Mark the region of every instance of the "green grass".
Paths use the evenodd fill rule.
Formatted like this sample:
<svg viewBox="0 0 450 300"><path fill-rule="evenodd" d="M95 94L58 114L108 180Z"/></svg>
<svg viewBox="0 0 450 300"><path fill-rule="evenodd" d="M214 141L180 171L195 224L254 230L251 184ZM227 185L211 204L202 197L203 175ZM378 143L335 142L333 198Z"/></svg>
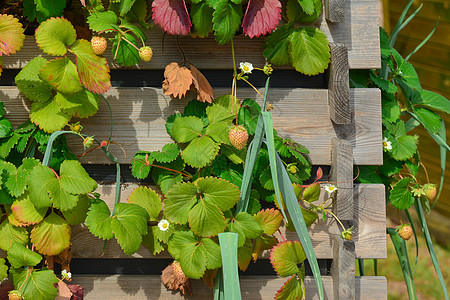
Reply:
<svg viewBox="0 0 450 300"><path fill-rule="evenodd" d="M416 288L418 299L433 299L440 300L445 298L441 288L439 281L432 264L422 232L418 232L419 244L419 258L417 266L413 276ZM396 253L389 236L387 236L387 259L378 259L378 276L386 276L388 283L388 299L393 300L401 300L408 299L406 287ZM436 254L443 273L444 278L448 289L450 286L450 249L443 247L436 243L434 243ZM411 264L411 268L414 268L416 256L416 251L414 237L412 237L407 243L408 252ZM364 260L365 268L365 275L370 276L374 275L373 260ZM359 271L357 267L357 274L359 277Z"/></svg>

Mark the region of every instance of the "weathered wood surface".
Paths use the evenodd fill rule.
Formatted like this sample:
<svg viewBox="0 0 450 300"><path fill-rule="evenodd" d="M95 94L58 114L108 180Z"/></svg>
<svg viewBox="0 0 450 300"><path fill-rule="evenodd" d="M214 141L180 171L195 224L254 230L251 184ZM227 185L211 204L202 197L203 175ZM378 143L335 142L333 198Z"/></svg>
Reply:
<svg viewBox="0 0 450 300"><path fill-rule="evenodd" d="M345 12L346 14L345 0L326 0L324 10L325 8L325 15L327 20L334 23L339 22L341 22L340 23L345 21Z"/></svg>
<svg viewBox="0 0 450 300"><path fill-rule="evenodd" d="M342 44L331 43L330 45L331 55L331 61L329 69L328 92L331 120L336 124L351 124L350 96L349 79L348 51L347 48Z"/></svg>
<svg viewBox="0 0 450 300"><path fill-rule="evenodd" d="M213 299L213 292L201 280L194 280L192 284L194 296L186 298L179 293L175 293L166 289L166 287L161 283L160 276L154 275L137 275L88 276L74 275L72 283L79 284L85 288L85 300L95 300L99 299L118 300L177 299ZM288 278L278 278L274 276L240 276L242 299L251 300L256 300L273 299L275 294L281 287ZM364 277L356 277L356 287L355 300L387 300L387 281L385 277L379 276L366 276ZM308 276L305 281L307 299L318 299L316 286L313 278ZM337 299L333 297L333 284L331 276L323 276L323 280L325 299Z"/></svg>
<svg viewBox="0 0 450 300"><path fill-rule="evenodd" d="M362 184L358 184L354 190L355 195L354 199L355 215L355 220L358 231L354 236L356 255L357 258L386 258L386 242L385 225L386 227L384 189L384 185ZM333 218L329 216L326 222L319 220L311 226L309 231L316 255L319 259L329 259L333 258L333 235L337 236L340 234L340 230ZM80 258L99 258L103 249L104 241L93 236L85 225L73 226L71 239L73 256ZM155 258L149 250L142 246L138 252L131 256L125 255L116 241L113 239L108 241L106 249L103 258L128 258L132 257L137 258ZM112 208L114 203L115 189L115 185L101 185L97 191L102 195L102 199ZM126 202L130 194L137 186L137 184L126 184L122 186L121 202ZM291 240L298 240L296 233L288 231L283 227L282 232L286 239ZM168 253L162 253L156 257L163 258L169 258ZM326 200L326 193L322 190L320 201ZM268 253L264 253L261 257L268 258ZM281 236L277 234L277 238L281 240Z"/></svg>
<svg viewBox="0 0 450 300"><path fill-rule="evenodd" d="M306 146L311 152L310 157L314 165L330 165L330 155L331 139L336 137L347 140L353 145L354 163L358 165L373 165L382 164L382 151L381 110L380 91L376 89L350 89L350 107L352 111L352 124L335 126L329 118L328 91L324 89L278 88L269 89L268 99L275 107L273 111L274 126L283 137L292 139ZM125 149L126 157L118 145L113 145L109 148L121 163L130 163L134 154L138 151L148 151L159 150L166 144L172 142L166 131L165 126L166 119L175 112L182 112L188 100L171 99L163 94L161 89L153 88L113 88L105 95L111 105L114 121L113 141ZM0 87L0 96L8 112L7 117L15 126L27 120L29 109L26 102L16 87ZM83 133L95 135L98 140L107 140L110 132L110 115L106 105L102 100L98 114L93 117L82 121L84 128ZM84 163L110 163L102 151L98 150L88 154L80 160ZM237 95L241 100L248 97L258 100L259 96L250 88L240 88ZM72 149L79 154L83 152L81 142L77 139ZM216 96L231 92L230 89L219 88L214 90Z"/></svg>
<svg viewBox="0 0 450 300"><path fill-rule="evenodd" d="M377 0L346 0L345 19L343 23L327 23L324 14L312 25L319 27L327 35L330 42L342 43L349 49L349 60L350 68L357 69L380 68L380 63L378 8ZM231 44L220 46L211 38L194 40L189 37L180 37L180 43L189 59L200 69L232 69ZM162 40L162 30L154 29L148 32L147 44L153 47L154 56L149 63L141 63L137 68L146 69L163 69L169 62L182 60L182 56L176 45L174 36L166 35ZM243 36L235 38L236 62L248 61L258 66L264 66L265 60L262 54L264 42L264 38L251 39ZM21 51L14 55L5 57L4 62L5 68L23 68L27 62L38 54L43 52L37 48L34 37L30 36L25 39L24 46ZM105 56L113 69L119 67L112 59L111 48L106 51Z"/></svg>
<svg viewBox="0 0 450 300"><path fill-rule="evenodd" d="M333 279L334 295L335 299L346 300L351 300L355 299L356 288L355 285L355 242L344 240L338 236L334 236L333 247L334 256L331 267L331 275Z"/></svg>

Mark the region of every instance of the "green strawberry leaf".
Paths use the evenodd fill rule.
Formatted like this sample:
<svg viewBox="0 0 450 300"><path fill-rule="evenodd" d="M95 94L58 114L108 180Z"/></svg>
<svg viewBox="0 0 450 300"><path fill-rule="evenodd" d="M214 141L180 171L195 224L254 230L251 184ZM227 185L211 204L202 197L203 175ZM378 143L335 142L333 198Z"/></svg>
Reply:
<svg viewBox="0 0 450 300"><path fill-rule="evenodd" d="M300 207L302 212L303 217L305 221L306 226L308 227L312 225L318 218L318 212L313 212L315 211L308 210L302 207Z"/></svg>
<svg viewBox="0 0 450 300"><path fill-rule="evenodd" d="M68 114L72 117L81 118L87 118L92 116L97 113L99 106L100 99L98 95L89 91L83 88L81 91L73 95L65 96L60 95L62 94L56 94L60 96L58 103L62 108L61 104L63 100L65 104L73 107L68 107L63 111Z"/></svg>
<svg viewBox="0 0 450 300"><path fill-rule="evenodd" d="M16 220L23 224L30 225L37 224L42 221L46 214L48 209L45 207L39 208L35 207L30 199L29 195L26 193L20 197L15 200L11 206L12 214Z"/></svg>
<svg viewBox="0 0 450 300"><path fill-rule="evenodd" d="M252 258L253 246L251 240L246 240L246 242L243 246L238 248L238 264L239 268L243 271L246 271L250 262Z"/></svg>
<svg viewBox="0 0 450 300"><path fill-rule="evenodd" d="M148 225L147 227L148 214L145 209L136 204L128 203L117 203L115 213L112 217L111 223L112 229L118 242L125 254L132 254L139 250L139 248L142 242L142 236L147 234Z"/></svg>
<svg viewBox="0 0 450 300"><path fill-rule="evenodd" d="M94 31L97 32L103 31L108 32L113 30L114 29L113 25L117 25L118 19L117 15L114 12L110 11L100 11L96 12L91 12L87 18L87 23L89 24L89 28Z"/></svg>
<svg viewBox="0 0 450 300"><path fill-rule="evenodd" d="M228 133L231 123L230 124L230 125L222 123L217 123L219 124L210 124L206 129L206 130L205 134L210 137L217 143L229 143L229 140Z"/></svg>
<svg viewBox="0 0 450 300"><path fill-rule="evenodd" d="M41 102L45 102L49 101L52 97L52 88L46 83L40 79L38 75L40 70L47 62L46 58L39 57L35 57L17 74L15 78L15 82L17 86L20 91L24 96L32 101Z"/></svg>
<svg viewBox="0 0 450 300"><path fill-rule="evenodd" d="M38 208L46 208L51 206L52 200L48 194L48 190L47 185L55 179L56 179L55 175L50 168L44 166L40 164L31 170L28 179L28 183L29 197L32 203Z"/></svg>
<svg viewBox="0 0 450 300"><path fill-rule="evenodd" d="M441 121L441 117L436 113L428 109L419 107L414 109L417 117L427 130L430 131L435 134L439 134L441 130L442 125Z"/></svg>
<svg viewBox="0 0 450 300"><path fill-rule="evenodd" d="M64 57L48 61L42 68L39 72L39 78L45 82L50 85L59 92L67 94L73 94L78 92L83 88L78 78L77 70L75 65L68 57L64 56Z"/></svg>
<svg viewBox="0 0 450 300"><path fill-rule="evenodd" d="M17 197L24 193L27 186L27 180L30 170L34 168L35 166L39 164L39 160L31 158L24 158L21 164L15 173L10 173L4 185L10 195Z"/></svg>
<svg viewBox="0 0 450 300"><path fill-rule="evenodd" d="M259 178L259 180L261 184L262 187L267 190L274 190L274 186L273 182L270 168L266 168L261 174Z"/></svg>
<svg viewBox="0 0 450 300"><path fill-rule="evenodd" d="M69 193L65 190L63 186L62 181L57 178L55 178L48 182L46 186L48 191L54 207L59 209L62 211L66 211L71 210L77 205L78 199L78 195L73 195Z"/></svg>
<svg viewBox="0 0 450 300"><path fill-rule="evenodd" d="M163 231L160 227L160 223L166 222L168 220L162 219L158 224L157 226L152 226L152 232L156 239L163 243L167 243L172 234L176 231L175 224L169 222L168 227L164 230Z"/></svg>
<svg viewBox="0 0 450 300"><path fill-rule="evenodd" d="M146 187L139 187L132 192L128 199L128 203L133 203L138 205L145 209L150 217L150 221L157 221L162 208L162 202L160 197L153 189Z"/></svg>
<svg viewBox="0 0 450 300"><path fill-rule="evenodd" d="M219 268L222 266L221 252L220 247L218 244L211 239L207 238L202 238L201 241L201 246L203 247L207 261L206 268L212 270Z"/></svg>
<svg viewBox="0 0 450 300"><path fill-rule="evenodd" d="M110 77L110 71L105 58L100 57L94 54L90 42L82 39L76 41L76 42L71 49L76 56L76 61L79 78L81 83L90 91L94 93L102 94L108 91L111 86Z"/></svg>
<svg viewBox="0 0 450 300"><path fill-rule="evenodd" d="M392 148L391 153L394 159L401 161L405 160L411 157L416 153L417 147L417 139L413 136L407 135L392 139L388 139L392 142Z"/></svg>
<svg viewBox="0 0 450 300"><path fill-rule="evenodd" d="M10 153L10 152L19 141L21 137L21 135L16 133L14 133L11 137L3 139L0 143L0 156L3 158L7 158Z"/></svg>
<svg viewBox="0 0 450 300"><path fill-rule="evenodd" d="M156 159L155 160L161 163L169 163L173 161L178 157L180 149L179 148L178 144L174 143L169 143L171 144L165 144L161 150L162 151L154 152L152 156Z"/></svg>
<svg viewBox="0 0 450 300"><path fill-rule="evenodd" d="M252 256L255 262L256 262L260 253L265 250L269 250L273 248L274 246L278 244L278 240L275 237L264 234L263 235L259 237L254 240L254 245L252 253Z"/></svg>
<svg viewBox="0 0 450 300"><path fill-rule="evenodd" d="M445 97L434 92L422 89L414 91L411 98L411 102L416 106L425 107L430 109L435 110L449 114L450 112L450 101Z"/></svg>
<svg viewBox="0 0 450 300"><path fill-rule="evenodd" d="M219 150L219 146L208 136L203 136L193 139L189 144L181 153L183 160L189 165L195 168L202 168L210 164L217 155Z"/></svg>
<svg viewBox="0 0 450 300"><path fill-rule="evenodd" d="M23 34L24 30L19 22L19 20L11 15L1 14L0 17L0 56L5 56L16 53L18 51L22 48L24 39L25 39L25 35Z"/></svg>
<svg viewBox="0 0 450 300"><path fill-rule="evenodd" d="M305 189L304 187L303 193L301 199L303 201L309 202L313 202L318 200L320 195L320 184L318 183L308 185Z"/></svg>
<svg viewBox="0 0 450 300"><path fill-rule="evenodd" d="M5 259L1 258L0 259L0 280L2 280L8 277L8 265L7 267Z"/></svg>
<svg viewBox="0 0 450 300"><path fill-rule="evenodd" d="M386 100L383 96L382 103L382 116L383 118L391 123L395 123L400 117L401 111L401 109L397 101Z"/></svg>
<svg viewBox="0 0 450 300"><path fill-rule="evenodd" d="M406 177L397 182L397 184L391 189L389 198L393 206L399 209L407 209L413 205L414 203L414 198L408 187L410 183L410 177Z"/></svg>
<svg viewBox="0 0 450 300"><path fill-rule="evenodd" d="M133 156L131 171L132 169L132 175L138 179L143 179L147 178L150 172L151 166L154 160L152 152L140 151Z"/></svg>
<svg viewBox="0 0 450 300"><path fill-rule="evenodd" d="M236 109L240 109L237 105L232 111L232 97L229 95L223 95L215 100L214 104L206 108L206 114L210 125L215 124L222 123L231 125L231 123L236 113Z"/></svg>
<svg viewBox="0 0 450 300"><path fill-rule="evenodd" d="M34 102L31 107L30 116L31 121L37 125L46 132L51 133L55 131L60 130L67 125L68 121L70 120L70 116L61 110L56 100L51 100L44 103Z"/></svg>
<svg viewBox="0 0 450 300"><path fill-rule="evenodd" d="M214 9L209 6L206 2L199 2L191 5L191 9L190 13L192 20L192 25L193 23L195 33L200 37L207 37L209 33L213 30L213 24L212 20Z"/></svg>
<svg viewBox="0 0 450 300"><path fill-rule="evenodd" d="M238 113L238 118L239 124L243 124L246 128L248 132L250 135L254 135L256 130L257 123L261 110L259 104L252 99L247 98L241 103L241 107Z"/></svg>
<svg viewBox="0 0 450 300"><path fill-rule="evenodd" d="M48 216L41 222L32 229L31 233L30 240L35 246L38 251L43 254L50 256L57 255L70 246L71 227L65 220L56 214L53 212Z"/></svg>
<svg viewBox="0 0 450 300"><path fill-rule="evenodd" d="M289 20L289 21L293 22L297 21L298 22L313 22L318 19L322 12L322 1L320 0L313 0L314 6L314 12L311 14L306 13L306 12L302 7L299 0L288 0L288 2L286 8L286 14Z"/></svg>
<svg viewBox="0 0 450 300"><path fill-rule="evenodd" d="M280 290L276 293L275 298L277 300L303 299L304 297L304 292L305 288L304 284L303 279L298 279L296 274L293 274L283 285Z"/></svg>
<svg viewBox="0 0 450 300"><path fill-rule="evenodd" d="M117 53L116 57L116 61L121 65L126 66L132 66L140 62L139 51L134 47L127 42L119 38L118 34L113 40L113 45L112 50L115 56L116 52ZM138 48L139 46L134 36L126 32L123 36ZM118 46L118 51L117 49Z"/></svg>
<svg viewBox="0 0 450 300"><path fill-rule="evenodd" d="M181 174L169 174L165 173L158 176L159 180L159 185L163 194L167 193L168 190L174 185L178 183L183 182L183 178Z"/></svg>
<svg viewBox="0 0 450 300"><path fill-rule="evenodd" d="M230 220L229 228L230 232L234 232L238 234L238 247L242 247L244 244L246 239L254 239L258 237L263 233L263 229L260 225L255 219L255 218L246 212L239 212L234 218Z"/></svg>
<svg viewBox="0 0 450 300"><path fill-rule="evenodd" d="M195 138L201 136L203 131L203 124L202 120L196 117L192 116L185 117L180 117L176 118L173 124L172 129L172 136L177 142L182 143L190 142Z"/></svg>
<svg viewBox="0 0 450 300"><path fill-rule="evenodd" d="M35 37L36 35L36 42L38 46L41 50L47 54L55 56L62 56L66 54L67 50L66 46L72 45L76 40L76 32L74 28L70 22L66 19L62 18L51 18L41 23L39 27L36 30Z"/></svg>
<svg viewBox="0 0 450 300"><path fill-rule="evenodd" d="M270 63L282 66L290 63L289 47L290 47L291 36L292 36L294 31L293 22L290 22L285 25L279 27L265 39L265 46L264 55Z"/></svg>
<svg viewBox="0 0 450 300"><path fill-rule="evenodd" d="M188 215L188 220L191 230L196 234L202 236L209 237L214 236L221 232L223 232L226 226L226 221L222 211L216 206L205 201L199 201L190 211Z"/></svg>
<svg viewBox="0 0 450 300"><path fill-rule="evenodd" d="M184 183L180 183L173 186L166 194L166 198L164 201L164 213L169 220L175 223L180 224L186 224L188 221L188 215L193 206L197 204L198 200L198 187L193 183L188 182Z"/></svg>
<svg viewBox="0 0 450 300"><path fill-rule="evenodd" d="M75 160L65 160L60 167L60 175L61 185L66 192L77 195L81 194L85 194L94 191L97 187L96 181L89 177L88 173L84 169L81 164L81 163Z"/></svg>
<svg viewBox="0 0 450 300"><path fill-rule="evenodd" d="M396 85L389 81L384 79L385 78L379 77L372 69L370 72L370 77L372 80L379 88L387 93L395 94L398 90L398 88Z"/></svg>
<svg viewBox="0 0 450 300"><path fill-rule="evenodd" d="M12 265L10 266L14 268L29 267L33 267L40 263L42 259L41 255L31 250L30 250L20 243L14 242L8 251L7 256L8 262Z"/></svg>
<svg viewBox="0 0 450 300"><path fill-rule="evenodd" d="M273 208L271 209L267 209L259 211L254 217L256 221L261 227L262 228L264 233L268 235L271 235L275 233L278 229L280 225L283 218L279 210Z"/></svg>
<svg viewBox="0 0 450 300"><path fill-rule="evenodd" d="M290 57L292 64L296 70L307 75L316 75L323 72L327 68L330 61L330 55L329 42L325 34L317 28L307 27L299 28L292 32L291 37L291 42L289 48Z"/></svg>
<svg viewBox="0 0 450 300"><path fill-rule="evenodd" d="M173 138L173 134L172 130L174 122L177 118L181 117L183 116L179 113L176 113L168 117L166 122L165 125L166 130L169 135Z"/></svg>
<svg viewBox="0 0 450 300"><path fill-rule="evenodd" d="M90 205L90 200L88 196L86 195L80 195L79 198L77 205L71 210L62 211L62 213L64 217L69 224L73 226L84 222L86 218Z"/></svg>
<svg viewBox="0 0 450 300"><path fill-rule="evenodd" d="M13 226L6 218L0 225L0 249L7 251L10 249L14 242L24 245L28 243L28 233L26 228Z"/></svg>
<svg viewBox="0 0 450 300"><path fill-rule="evenodd" d="M13 128L10 121L6 119L2 118L0 120L0 138L4 138L10 136L13 131Z"/></svg>
<svg viewBox="0 0 450 300"><path fill-rule="evenodd" d="M306 255L300 242L298 241L286 241L280 243L272 249L270 256L270 260L272 265L279 276L284 277L290 276L296 274L300 274L300 270L298 264L303 263L306 258Z"/></svg>
<svg viewBox="0 0 450 300"><path fill-rule="evenodd" d="M159 226L149 226L148 229L148 233L142 237L142 244L146 247L155 255L159 254L160 252L164 250L164 243L157 239L155 233L155 232L160 231L158 227Z"/></svg>
<svg viewBox="0 0 450 300"><path fill-rule="evenodd" d="M91 204L85 222L88 227L90 232L95 236L106 240L110 239L114 237L114 235L111 224L111 216L110 218L111 213L107 205L104 201L101 201Z"/></svg>
<svg viewBox="0 0 450 300"><path fill-rule="evenodd" d="M237 202L239 198L240 192L237 186L226 181L218 178L210 177L202 178L196 181L200 193L203 193L204 200L211 203L216 205L224 212L232 208Z"/></svg>
<svg viewBox="0 0 450 300"><path fill-rule="evenodd" d="M42 0L33 0L36 5L36 9L38 18L38 22L41 22L52 17L54 17L61 16L65 7L66 7L66 3L64 1Z"/></svg>
<svg viewBox="0 0 450 300"><path fill-rule="evenodd" d="M13 281L15 286L22 287L21 292L23 295L24 299L42 300L55 299L58 293L58 289L55 286L59 281L52 270L45 269L41 271L37 271L30 268L31 269L12 269L12 274Z"/></svg>
<svg viewBox="0 0 450 300"><path fill-rule="evenodd" d="M413 65L408 62L404 61L401 61L399 65L397 71L397 72L400 76L401 80L402 81L410 87L414 89L421 89L421 86L420 81Z"/></svg>
<svg viewBox="0 0 450 300"><path fill-rule="evenodd" d="M242 17L243 16L242 9L242 5L238 5L228 0L220 0L222 1L217 1L217 3L214 7L215 10L213 14L213 26L215 33L214 32L216 41L220 44L224 44L231 40L240 26Z"/></svg>

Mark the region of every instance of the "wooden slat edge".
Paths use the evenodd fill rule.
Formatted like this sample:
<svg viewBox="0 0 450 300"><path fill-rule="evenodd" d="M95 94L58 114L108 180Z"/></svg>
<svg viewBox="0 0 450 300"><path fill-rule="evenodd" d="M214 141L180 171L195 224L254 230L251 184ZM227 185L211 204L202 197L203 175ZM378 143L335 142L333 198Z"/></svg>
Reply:
<svg viewBox="0 0 450 300"><path fill-rule="evenodd" d="M192 281L194 296L190 297L186 297L168 290L161 282L159 275L108 275L88 276L74 275L71 283L81 285L85 290L85 299L90 300L105 299L114 300L119 299L124 300L131 299L135 300L160 299L213 299L213 292L204 283L199 280ZM288 278L278 278L274 276L244 276L240 276L242 299L250 300L257 300L273 299L275 294L281 287ZM387 281L385 277L379 276L355 277L356 287L355 300L387 300ZM306 296L307 299L318 299L316 287L313 277L308 276L305 278ZM331 300L335 299L332 294L333 285L331 276L323 276L322 278L324 287L325 299Z"/></svg>
<svg viewBox="0 0 450 300"><path fill-rule="evenodd" d="M343 43L349 50L349 63L351 69L366 69L373 68L377 69L381 67L378 28L379 24L378 17L378 3L374 0L345 0L345 20L341 23L328 23L325 17L325 13L312 25L320 28L328 37L330 42ZM204 39L198 38L194 40L189 37L180 37L179 40L189 60L193 62L198 69L232 69L232 59L230 42L224 45L218 45L212 37ZM147 44L153 48L154 55L151 61L147 63L141 63L135 68L146 69L162 69L170 62L182 60L182 56L176 45L175 37L168 35L163 38L162 31L156 26L151 30L147 32ZM250 61L256 66L262 67L265 63L265 59L262 54L264 47L264 38L256 38L252 39L242 36L238 36L234 39L237 64L241 61ZM13 69L23 68L27 62L39 54L47 58L51 57L43 54L37 47L33 36L26 36L23 49L14 55L4 57L4 68ZM111 68L117 68L121 67L112 59L111 42L105 54Z"/></svg>
<svg viewBox="0 0 450 300"><path fill-rule="evenodd" d="M330 109L330 116L332 121L336 124L350 124L352 114L350 108L350 99L349 76L348 51L346 47L342 44L330 43L331 59L329 70L328 89L328 93Z"/></svg>
<svg viewBox="0 0 450 300"><path fill-rule="evenodd" d="M325 11L326 19L331 22L344 22L345 18L345 8L346 10L345 4L345 0L326 0L325 3Z"/></svg>
<svg viewBox="0 0 450 300"><path fill-rule="evenodd" d="M357 258L386 258L385 210L384 185L378 185L360 184L355 186L355 213L357 232L354 237ZM316 256L321 259L329 258L333 258L333 236L339 235L340 230L335 222L330 216L325 223L321 219L310 227L310 233ZM74 257L85 258L99 258L102 252L104 241L93 236L85 225L74 226L72 233L72 251ZM108 240L106 249L103 258L166 258L170 257L168 253L163 253L155 257L148 249L142 246L138 252L131 256L125 255L115 240ZM101 185L97 191L102 195L102 199L112 208L114 201L114 185ZM130 194L138 186L135 184L127 184L122 187L122 195L121 202L126 202ZM283 228L282 233L286 239L293 240L298 238L295 232L290 232ZM326 194L322 189L321 201L325 200ZM270 253L266 252L261 257L268 258ZM281 236L277 235L277 239L281 240Z"/></svg>
<svg viewBox="0 0 450 300"><path fill-rule="evenodd" d="M269 90L268 99L274 106L273 114L274 126L281 136L295 140L307 147L311 151L310 158L314 165L329 165L331 141L335 137L347 140L353 145L354 164L367 165L375 165L382 164L381 95L379 89L350 89L350 104L353 115L351 124L335 126L329 118L327 89L274 88ZM172 142L165 129L165 120L175 112L182 112L189 99L173 100L157 88L113 88L105 95L111 105L114 121L114 129L112 141L116 143L109 148L118 159L120 163L129 164L137 151L150 151L159 150L166 144ZM16 87L0 87L0 92L3 96L2 100L8 113L6 117L16 126L28 119L29 106ZM83 133L94 136L100 140L108 140L110 129L110 115L107 105L101 100L99 112L89 119L82 119ZM111 163L100 149L81 158L82 163ZM250 88L239 88L238 95L239 99L250 98L258 100L258 94ZM78 137L70 143L77 154L81 154L84 150ZM216 96L230 93L230 89L218 88L214 90Z"/></svg>

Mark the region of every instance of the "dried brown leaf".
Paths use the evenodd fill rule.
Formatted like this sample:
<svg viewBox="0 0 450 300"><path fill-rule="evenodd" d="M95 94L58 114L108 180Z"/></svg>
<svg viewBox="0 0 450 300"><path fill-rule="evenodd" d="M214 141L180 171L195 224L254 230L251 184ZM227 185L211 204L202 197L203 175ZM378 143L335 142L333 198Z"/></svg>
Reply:
<svg viewBox="0 0 450 300"><path fill-rule="evenodd" d="M212 103L214 99L213 90L210 84L206 78L195 66L191 64L190 66L190 70L193 77L193 81L194 85L197 90L197 100L204 102Z"/></svg>
<svg viewBox="0 0 450 300"><path fill-rule="evenodd" d="M55 300L57 299L60 300L70 300L73 294L67 285L64 281L59 281L58 284L58 294Z"/></svg>
<svg viewBox="0 0 450 300"><path fill-rule="evenodd" d="M202 278L203 281L211 290L214 286L214 281L217 275L217 273L219 269L211 270L207 269L204 274Z"/></svg>
<svg viewBox="0 0 450 300"><path fill-rule="evenodd" d="M178 290L182 292L182 294L191 296L193 295L190 280L188 277L184 282L180 282L177 277L174 273L173 269L172 264L170 264L162 271L161 280L163 283L168 289L177 291Z"/></svg>
<svg viewBox="0 0 450 300"><path fill-rule="evenodd" d="M165 79L163 83L164 94L174 97L172 98L183 98L190 89L193 82L193 77L190 70L186 67L182 66L175 62L174 62L167 65L165 69L164 75Z"/></svg>

